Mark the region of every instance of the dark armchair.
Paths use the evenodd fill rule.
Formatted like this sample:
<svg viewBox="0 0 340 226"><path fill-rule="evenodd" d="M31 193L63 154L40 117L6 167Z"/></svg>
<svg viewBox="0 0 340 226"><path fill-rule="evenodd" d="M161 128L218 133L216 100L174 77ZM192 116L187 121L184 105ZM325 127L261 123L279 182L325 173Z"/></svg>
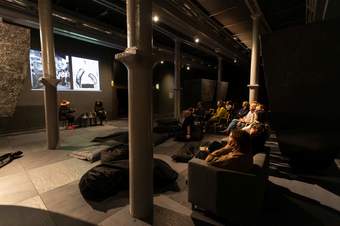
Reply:
<svg viewBox="0 0 340 226"><path fill-rule="evenodd" d="M247 173L223 169L208 165L205 161L198 159L192 159L189 163L188 179L189 185L189 190L188 197L194 208L205 210L215 215L226 219L227 221L244 225L253 225L262 210L264 199L264 195L268 176L267 173L269 164L267 154L259 153L254 156L254 167L252 171Z"/></svg>

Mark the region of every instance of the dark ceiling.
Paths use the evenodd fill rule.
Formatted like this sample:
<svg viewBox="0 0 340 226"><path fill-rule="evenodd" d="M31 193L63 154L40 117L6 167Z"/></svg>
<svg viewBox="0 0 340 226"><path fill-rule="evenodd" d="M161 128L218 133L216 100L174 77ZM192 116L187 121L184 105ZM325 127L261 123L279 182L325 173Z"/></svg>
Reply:
<svg viewBox="0 0 340 226"><path fill-rule="evenodd" d="M153 0L153 14L157 13L160 17L160 21L154 25L154 46L163 47L173 50L174 46L174 39L179 39L183 41L182 49L185 53L192 55L207 64L216 65L218 55L222 56L227 62L232 63L236 58L241 63L249 63L250 55L252 27L251 10L251 5L256 5L263 14L262 26L266 27L267 31L281 29L292 26L300 25L306 23L306 5L309 0ZM121 42L116 45L122 49L126 43L126 31L125 0L52 0L55 17L62 26L61 30L74 29L78 31L84 31L93 36L98 40L102 37L105 41L98 44L109 44L115 42ZM37 23L37 9L29 4L37 4L37 0L0 0L0 15L5 18L8 12L1 8L6 6L15 4L23 11L26 4L25 13L35 17L35 27ZM194 43L194 36L201 38L199 44ZM16 18L11 21L18 22ZM28 21L28 17L22 20Z"/></svg>
<svg viewBox="0 0 340 226"><path fill-rule="evenodd" d="M272 30L276 30L283 29L289 27L295 26L302 25L306 23L306 0L277 0L273 1L263 0L258 0L259 5L268 23Z"/></svg>

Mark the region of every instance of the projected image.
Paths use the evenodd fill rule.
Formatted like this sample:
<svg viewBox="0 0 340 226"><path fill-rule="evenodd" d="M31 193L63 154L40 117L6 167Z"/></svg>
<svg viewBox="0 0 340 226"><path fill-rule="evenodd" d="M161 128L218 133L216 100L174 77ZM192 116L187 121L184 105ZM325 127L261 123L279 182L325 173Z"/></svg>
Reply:
<svg viewBox="0 0 340 226"><path fill-rule="evenodd" d="M65 55L65 56L56 55L55 59L56 69L56 78L60 80L60 81L57 88L59 90L71 90L71 76L69 68L69 56Z"/></svg>
<svg viewBox="0 0 340 226"><path fill-rule="evenodd" d="M58 55L55 56L56 74L56 78L61 80L61 81L58 85L57 89L60 90L71 90L71 77L69 67L69 56L65 55L64 56ZM31 79L32 89L39 90L44 88L43 84L40 81L40 79L43 75L43 67L41 57L41 52L38 50L30 50L30 61Z"/></svg>
<svg viewBox="0 0 340 226"><path fill-rule="evenodd" d="M72 56L72 66L73 82L73 86L74 90L100 91L99 76L99 61L75 57Z"/></svg>
<svg viewBox="0 0 340 226"><path fill-rule="evenodd" d="M40 51L34 50L30 50L30 63L31 79L32 89L43 89L43 84L38 80L42 77L43 73L43 68L41 59L41 55Z"/></svg>

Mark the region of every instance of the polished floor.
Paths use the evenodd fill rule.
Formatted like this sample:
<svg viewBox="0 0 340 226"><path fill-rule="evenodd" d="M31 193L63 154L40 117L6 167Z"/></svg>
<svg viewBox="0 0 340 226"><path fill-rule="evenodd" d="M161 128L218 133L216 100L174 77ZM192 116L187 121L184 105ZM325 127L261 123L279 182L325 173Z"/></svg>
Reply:
<svg viewBox="0 0 340 226"><path fill-rule="evenodd" d="M126 192L122 192L108 200L99 203L89 202L83 199L78 188L79 179L85 172L100 162L91 163L70 157L70 152L76 150L83 150L93 147L94 143L90 142L95 136L104 136L118 130L127 129L127 121L123 120L109 122L104 126L90 127L73 130L61 130L61 147L57 150L46 150L46 139L43 131L5 136L0 137L0 154L19 150L25 152L23 157L0 169L0 226L51 225L55 226L82 225L135 225L139 222L132 222L122 221L127 214L128 197ZM317 175L306 175L293 172L285 159L281 156L275 138L266 143L271 149L270 180L265 209L258 225L279 225L340 226L340 159L336 160L333 167ZM184 145L170 139L155 148L154 152L155 157L165 160L179 173L178 183L180 192L171 192L155 195L154 199L155 207L155 225L224 225L217 220L212 219L199 212L193 212L187 200L187 164L173 162L169 156ZM204 140L214 140L223 138L218 136L208 135Z"/></svg>

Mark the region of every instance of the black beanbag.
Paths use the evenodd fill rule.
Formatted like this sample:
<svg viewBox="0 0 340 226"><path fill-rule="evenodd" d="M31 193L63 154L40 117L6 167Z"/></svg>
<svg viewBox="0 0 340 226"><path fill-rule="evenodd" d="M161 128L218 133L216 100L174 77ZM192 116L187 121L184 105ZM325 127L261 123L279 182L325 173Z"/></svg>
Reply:
<svg viewBox="0 0 340 226"><path fill-rule="evenodd" d="M129 156L129 146L126 144L118 144L102 151L101 154L101 163L106 164L108 164L114 161L121 160L127 160Z"/></svg>
<svg viewBox="0 0 340 226"><path fill-rule="evenodd" d="M95 167L91 169L83 175L79 183L79 188L81 193L85 199L95 201L100 201L114 195L119 191L128 189L129 183L129 175L128 171L129 167L129 163L128 160L122 160L118 161L110 162L110 164L102 164ZM172 169L167 163L163 161L158 159L154 159L154 191L158 192L175 188L169 185L174 185L178 176L177 172Z"/></svg>
<svg viewBox="0 0 340 226"><path fill-rule="evenodd" d="M89 200L98 201L103 200L115 194L120 191L128 188L128 160L123 160L121 161L117 161L115 165L111 165L103 164L96 166L84 174L81 179L79 183L79 187L80 191L84 198Z"/></svg>

